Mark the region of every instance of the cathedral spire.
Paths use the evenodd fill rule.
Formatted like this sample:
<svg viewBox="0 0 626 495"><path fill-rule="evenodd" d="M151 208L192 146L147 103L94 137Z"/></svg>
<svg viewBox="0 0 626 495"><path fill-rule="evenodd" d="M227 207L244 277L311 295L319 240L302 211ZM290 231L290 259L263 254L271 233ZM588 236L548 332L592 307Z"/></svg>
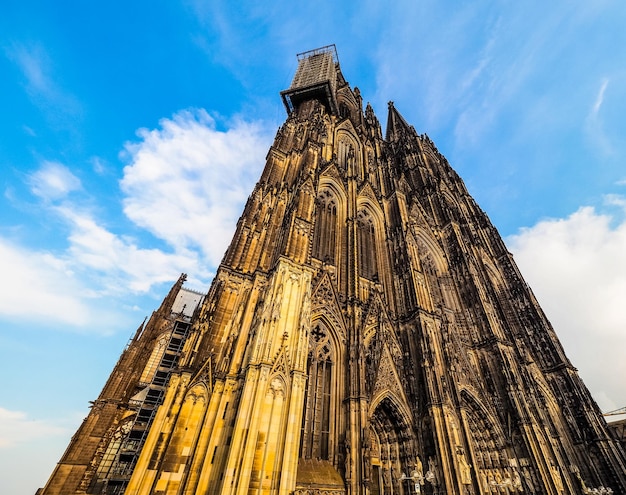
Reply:
<svg viewBox="0 0 626 495"><path fill-rule="evenodd" d="M170 290L168 294L162 303L159 309L159 313L167 314L171 311L175 300L183 285L187 278L187 274L182 273L174 284Z"/></svg>
<svg viewBox="0 0 626 495"><path fill-rule="evenodd" d="M330 113L337 113L336 89L339 72L339 63L335 45L330 45L301 53L297 55L299 63L296 73L289 89L281 92L282 100L289 115L302 103L309 100L317 99L325 106Z"/></svg>
<svg viewBox="0 0 626 495"><path fill-rule="evenodd" d="M416 133L412 126L409 125L396 108L393 101L388 101L388 116L386 134L385 140L389 142L394 142L414 133Z"/></svg>
<svg viewBox="0 0 626 495"><path fill-rule="evenodd" d="M290 115L275 137L261 179L248 201L232 242L205 297L183 288L183 274L136 341L131 342L41 495L308 495L399 495L408 493L405 482L413 480L416 493L456 495L487 495L497 491L509 494L582 495L586 493L626 493L626 455L609 430L585 386L567 360L555 334L496 231L444 157L426 136L419 136L390 102L385 141L371 105L363 113L360 92L351 89L341 74L333 45L301 54L295 79L282 96Z"/></svg>

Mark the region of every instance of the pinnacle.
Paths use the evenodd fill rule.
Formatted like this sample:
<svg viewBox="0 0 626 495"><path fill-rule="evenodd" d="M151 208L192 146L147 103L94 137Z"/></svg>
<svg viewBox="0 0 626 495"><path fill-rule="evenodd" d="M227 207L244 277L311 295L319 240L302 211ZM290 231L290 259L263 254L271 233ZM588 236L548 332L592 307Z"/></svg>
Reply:
<svg viewBox="0 0 626 495"><path fill-rule="evenodd" d="M395 141L408 134L412 134L414 131L410 125L406 121L395 107L393 101L388 101L388 116L386 134L385 140L390 141Z"/></svg>

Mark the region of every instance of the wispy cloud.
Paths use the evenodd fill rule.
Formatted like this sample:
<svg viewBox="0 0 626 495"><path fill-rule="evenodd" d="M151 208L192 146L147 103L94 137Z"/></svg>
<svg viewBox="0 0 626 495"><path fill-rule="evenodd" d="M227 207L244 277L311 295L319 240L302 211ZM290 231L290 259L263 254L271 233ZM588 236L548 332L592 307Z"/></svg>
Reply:
<svg viewBox="0 0 626 495"><path fill-rule="evenodd" d="M0 272L10 283L0 285L0 318L8 328L14 322L32 324L46 329L105 335L128 329L129 325L134 325L137 318L131 306L136 299L136 295L146 291L153 284L163 281L164 277L171 275L170 282L181 273L172 269L177 260L173 260L161 253L168 263L157 263L148 250L137 250L135 257L122 257L118 251L113 254L122 259L121 266L107 272L91 269L85 261L86 254L77 255L78 249L73 245L68 250L57 252L31 249L27 246L0 238ZM146 272L146 282L134 283L135 278L141 277L142 270ZM161 267L165 272L157 276L148 277ZM128 266L135 261L133 270ZM154 270L149 266L154 263Z"/></svg>
<svg viewBox="0 0 626 495"><path fill-rule="evenodd" d="M602 152L607 155L613 154L614 150L612 143L606 133L601 113L605 98L605 94L610 82L608 78L603 78L596 96L587 116L585 124L585 129L588 137L594 146Z"/></svg>
<svg viewBox="0 0 626 495"><path fill-rule="evenodd" d="M58 162L44 161L39 169L28 177L28 181L31 187L31 192L37 196L45 200L57 200L65 198L68 194L74 191L80 190L82 187L80 179L73 174L68 167Z"/></svg>
<svg viewBox="0 0 626 495"><path fill-rule="evenodd" d="M32 494L45 484L53 469L67 445L71 435L80 424L85 412L64 410L62 418L54 418L42 417L40 412L44 410L40 405L36 415L12 408L0 407L0 477L2 481L2 492L8 494Z"/></svg>
<svg viewBox="0 0 626 495"><path fill-rule="evenodd" d="M42 46L37 44L29 46L22 44L14 44L8 51L9 56L20 68L26 80L27 87L30 93L49 95L55 92L54 84L48 74L50 62L48 57Z"/></svg>
<svg viewBox="0 0 626 495"><path fill-rule="evenodd" d="M603 103L604 99L604 95L609 82L609 79L603 79L601 86L592 109L591 115L597 115Z"/></svg>
<svg viewBox="0 0 626 495"><path fill-rule="evenodd" d="M601 407L605 409L615 408L619 405L608 401L608 397L616 398L624 395L623 378L626 374L626 365L620 354L626 343L626 335L623 330L626 319L626 308L622 302L626 289L626 222L623 217L617 218L598 213L593 207L583 207L566 218L545 220L508 238L507 242L526 280L533 289L553 325L574 365L578 367L588 386L594 390ZM616 365L608 372L597 360L601 358Z"/></svg>
<svg viewBox="0 0 626 495"><path fill-rule="evenodd" d="M59 128L72 128L75 124L82 111L79 101L69 92L64 89L54 77L54 64L48 53L42 44L35 42L31 43L14 43L5 49L6 56L15 63L23 75L25 89L32 102L43 111L49 121Z"/></svg>

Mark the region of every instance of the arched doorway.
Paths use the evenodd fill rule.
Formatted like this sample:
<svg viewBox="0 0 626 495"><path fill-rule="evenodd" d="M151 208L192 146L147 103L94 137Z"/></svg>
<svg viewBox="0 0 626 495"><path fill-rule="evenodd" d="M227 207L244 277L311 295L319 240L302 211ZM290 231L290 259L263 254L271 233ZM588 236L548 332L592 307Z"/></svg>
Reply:
<svg viewBox="0 0 626 495"><path fill-rule="evenodd" d="M369 457L366 468L366 475L369 469L370 491L371 495L407 495L411 492L410 487L401 481L402 473L410 473L416 469L416 465L420 463L415 435L410 423L410 417L404 413L403 408L390 396L385 396L376 406L370 420L370 426L366 446L369 451Z"/></svg>

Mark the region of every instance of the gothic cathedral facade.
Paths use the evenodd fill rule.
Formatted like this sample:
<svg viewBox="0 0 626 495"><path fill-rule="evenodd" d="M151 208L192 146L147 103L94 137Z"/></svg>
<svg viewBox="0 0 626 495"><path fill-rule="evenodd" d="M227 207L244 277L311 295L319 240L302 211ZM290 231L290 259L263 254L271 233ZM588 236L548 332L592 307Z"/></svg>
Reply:
<svg viewBox="0 0 626 495"><path fill-rule="evenodd" d="M214 495L407 495L413 493L439 495L626 493L626 458L620 445L612 437L597 406L585 387L495 228L468 193L465 185L427 136L417 134L390 102L385 135L371 106L344 80L333 45L302 54L291 88L281 93L288 115L268 153L265 168L247 202L232 241L206 296L185 290L182 276L160 307L133 338L41 494Z"/></svg>

